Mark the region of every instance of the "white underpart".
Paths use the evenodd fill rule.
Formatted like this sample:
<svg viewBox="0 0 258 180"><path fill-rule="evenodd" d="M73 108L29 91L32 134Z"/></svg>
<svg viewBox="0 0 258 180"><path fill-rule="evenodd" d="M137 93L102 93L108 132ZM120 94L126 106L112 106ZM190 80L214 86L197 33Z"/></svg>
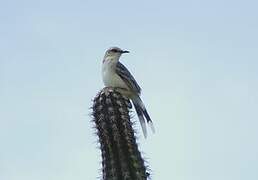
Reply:
<svg viewBox="0 0 258 180"><path fill-rule="evenodd" d="M116 65L117 61L112 59L105 59L102 65L102 78L105 86L108 87L116 87L128 89L128 87L125 83L116 72Z"/></svg>

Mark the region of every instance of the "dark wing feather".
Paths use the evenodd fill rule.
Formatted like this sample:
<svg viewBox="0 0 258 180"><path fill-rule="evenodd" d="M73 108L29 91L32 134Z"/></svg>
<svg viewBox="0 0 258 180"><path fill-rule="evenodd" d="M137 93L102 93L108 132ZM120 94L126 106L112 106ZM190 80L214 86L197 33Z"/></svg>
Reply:
<svg viewBox="0 0 258 180"><path fill-rule="evenodd" d="M116 72L127 85L130 89L139 94L140 94L141 90L140 86L138 84L134 78L129 71L122 63L118 62L116 68Z"/></svg>

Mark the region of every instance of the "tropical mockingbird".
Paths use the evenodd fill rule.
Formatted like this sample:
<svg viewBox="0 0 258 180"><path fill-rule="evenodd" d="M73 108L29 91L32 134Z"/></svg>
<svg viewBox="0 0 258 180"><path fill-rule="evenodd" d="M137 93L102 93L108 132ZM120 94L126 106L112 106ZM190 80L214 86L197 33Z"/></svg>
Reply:
<svg viewBox="0 0 258 180"><path fill-rule="evenodd" d="M143 132L145 138L147 137L147 133L145 119L150 126L153 132L155 131L153 126L152 121L140 97L141 89L140 87L134 78L128 70L123 64L119 62L119 59L123 53L129 53L129 51L126 51L121 49L117 47L110 47L106 52L103 59L102 68L102 78L105 86L108 87L112 87L117 88L117 90L125 96L132 100L134 106L140 122Z"/></svg>

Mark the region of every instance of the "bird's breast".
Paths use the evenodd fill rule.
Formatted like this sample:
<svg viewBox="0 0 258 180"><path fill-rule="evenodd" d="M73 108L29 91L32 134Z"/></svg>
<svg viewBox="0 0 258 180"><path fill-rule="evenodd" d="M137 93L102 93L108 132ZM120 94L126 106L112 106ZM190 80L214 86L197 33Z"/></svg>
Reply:
<svg viewBox="0 0 258 180"><path fill-rule="evenodd" d="M127 85L125 83L115 71L115 68L113 68L104 64L103 63L102 72L102 76L103 82L106 87L117 87L124 88L128 89Z"/></svg>

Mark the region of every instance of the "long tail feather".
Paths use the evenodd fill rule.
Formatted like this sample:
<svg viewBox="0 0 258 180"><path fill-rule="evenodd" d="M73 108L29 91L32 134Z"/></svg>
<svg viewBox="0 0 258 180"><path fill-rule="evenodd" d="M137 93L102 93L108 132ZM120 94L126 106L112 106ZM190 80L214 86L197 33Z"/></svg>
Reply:
<svg viewBox="0 0 258 180"><path fill-rule="evenodd" d="M134 106L140 122L143 133L145 138L147 137L147 132L145 120L143 114L139 105L133 101Z"/></svg>
<svg viewBox="0 0 258 180"><path fill-rule="evenodd" d="M144 106L145 109L142 110L145 117L147 121L147 122L151 129L153 133L155 133L155 129L153 123L145 107Z"/></svg>
<svg viewBox="0 0 258 180"><path fill-rule="evenodd" d="M133 97L135 98L132 98L133 103L136 110L138 116L141 123L141 124L145 138L146 138L147 134L146 126L144 117L145 117L147 122L151 129L153 133L155 133L155 129L152 121L144 105L144 104L138 95L136 96Z"/></svg>

